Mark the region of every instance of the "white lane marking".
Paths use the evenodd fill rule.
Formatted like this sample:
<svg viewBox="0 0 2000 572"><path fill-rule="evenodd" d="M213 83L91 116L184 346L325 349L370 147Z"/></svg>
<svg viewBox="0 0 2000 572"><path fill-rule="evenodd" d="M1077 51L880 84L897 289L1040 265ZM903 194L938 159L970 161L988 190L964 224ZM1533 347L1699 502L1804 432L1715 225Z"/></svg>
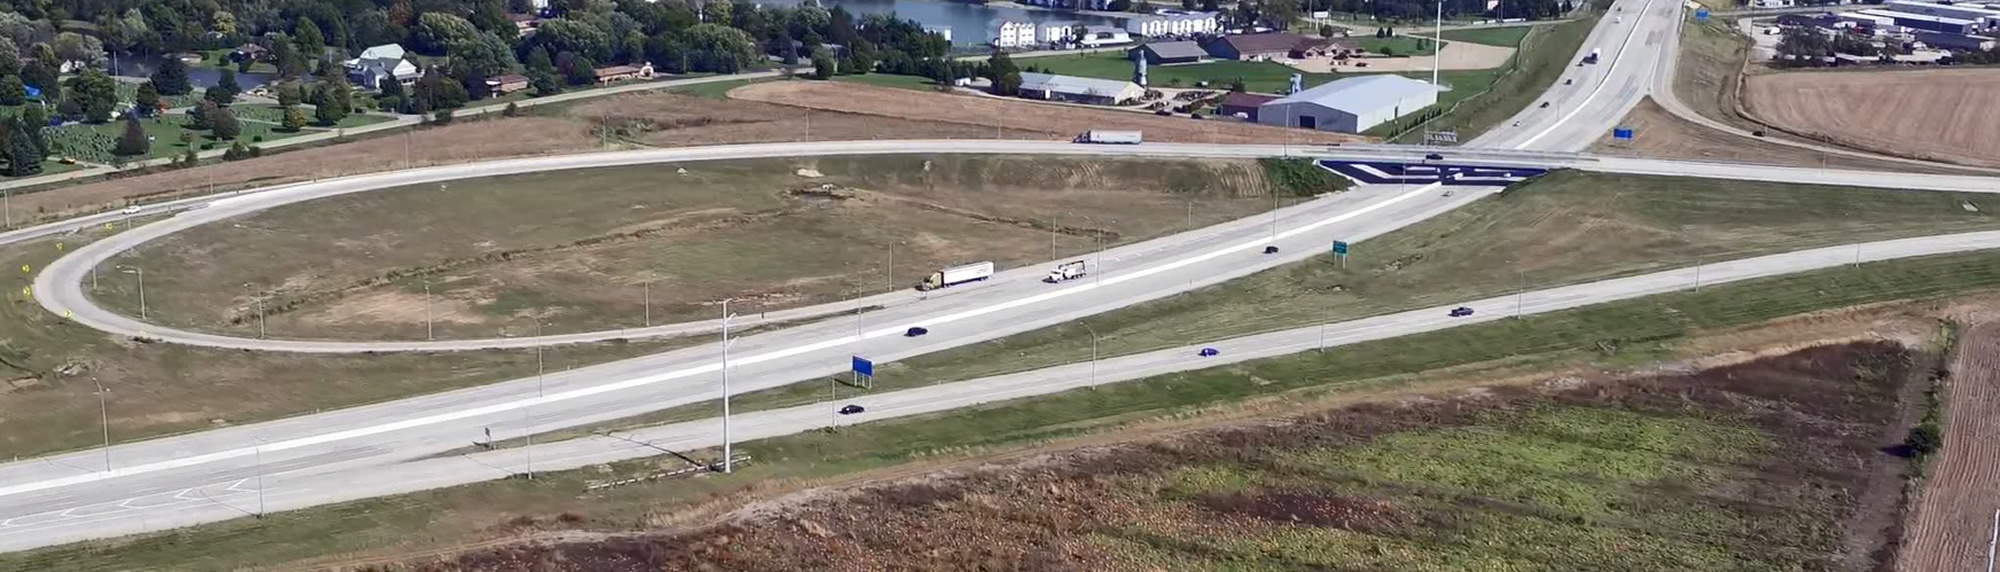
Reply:
<svg viewBox="0 0 2000 572"><path fill-rule="evenodd" d="M1568 113L1540 133L1516 146L1516 149L1528 147L1566 123L1576 115L1586 109L1590 104L1610 82L1610 78L1614 75L1619 63L1624 61L1631 40L1639 35L1637 31L1643 28L1642 24L1649 13L1652 0L1647 0L1642 6L1633 28L1633 32L1627 34L1618 51L1617 55L1606 68L1601 80L1581 104L1577 105Z"/></svg>
<svg viewBox="0 0 2000 572"><path fill-rule="evenodd" d="M505 412L650 385L671 380L720 371L719 363L623 380L623 381L519 400L266 444L119 468L114 470L0 487L0 497L176 469L253 455L256 451L277 452ZM1246 250L1261 248L1274 240L1268 236L1261 236L1179 260L1070 287L920 321L927 326L949 323L1048 301L1183 268ZM914 322L731 360L735 368L827 349L868 339L902 334ZM1432 183L1354 210L1278 233L1274 238L1281 240L1363 216L1433 191L1441 185Z"/></svg>

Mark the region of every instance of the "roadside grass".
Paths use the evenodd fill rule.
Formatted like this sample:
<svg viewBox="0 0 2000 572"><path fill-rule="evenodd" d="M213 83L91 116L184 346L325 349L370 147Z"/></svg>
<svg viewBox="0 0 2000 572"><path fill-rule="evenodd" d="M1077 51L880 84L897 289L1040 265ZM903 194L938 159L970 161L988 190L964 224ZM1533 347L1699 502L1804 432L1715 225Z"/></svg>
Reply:
<svg viewBox="0 0 2000 572"><path fill-rule="evenodd" d="M533 351L496 351L330 356L203 349L111 337L48 314L22 294L32 277L17 270L25 264L36 272L60 254L58 247L70 251L106 234L100 228L60 239L0 247L0 261L11 271L0 283L7 297L0 304L0 411L0 457L25 457L97 446L102 438L95 380L108 390L104 406L112 441L121 442L341 408L530 376L537 370ZM561 346L545 349L545 359L560 366L593 364L654 353L706 340L698 338ZM132 282L134 276L107 270L98 277L101 286Z"/></svg>
<svg viewBox="0 0 2000 572"><path fill-rule="evenodd" d="M1512 47L1518 47L1535 26L1513 26L1508 27L1452 30L1448 29L1440 35L1446 41L1461 41L1495 46Z"/></svg>
<svg viewBox="0 0 2000 572"><path fill-rule="evenodd" d="M1700 260L1723 260L1851 242L2000 228L2000 217L1963 210L1960 201L1988 201L1990 196L1563 172L1551 174L1509 192L1383 236L1354 244L1345 269L1323 258L1290 265L1221 284L1096 315L1083 320L877 366L872 392L881 392L1080 362L1091 356L1093 330L1099 356L1131 354L1265 332L1366 317L1516 292L1524 285L1537 289L1688 266ZM828 400L827 384L810 382L736 395L731 404L740 412L795 406ZM719 408L713 403L696 403L620 421L570 430L566 435L704 418ZM841 386L840 393L860 399L866 391ZM1813 298L1811 291L1786 294Z"/></svg>
<svg viewBox="0 0 2000 572"><path fill-rule="evenodd" d="M902 288L940 266L991 259L1003 268L1091 250L1100 233L1109 244L1135 241L1258 213L1271 206L1265 170L1253 161L1180 161L948 155L707 162L518 175L353 195L291 205L178 234L107 264L145 268L148 317L156 323L249 335L257 333L257 300L263 297L267 326L272 336L365 339L422 339L432 330L439 339L530 335L539 319L546 334L638 326L712 319L721 300L734 298L740 311L755 312L823 303ZM120 280L99 290L98 302L137 315L137 285ZM851 195L816 190L822 185L862 189ZM798 168L817 169L822 176L800 177Z"/></svg>
<svg viewBox="0 0 2000 572"><path fill-rule="evenodd" d="M947 461L1034 443L1095 433L1139 422L1197 414L1202 409L1266 396L1301 403L1397 392L1424 384L1429 371L1504 363L1518 371L1592 367L1627 368L1679 357L1677 347L1713 332L1812 311L1885 301L1934 298L2000 287L2000 254L1987 252L1893 261L1738 283L1344 347L975 407L947 413L877 422L739 444L737 449L758 459L733 475L670 481L578 494L586 482L655 471L669 463L653 458L586 470L539 473L536 481L506 480L280 513L156 534L0 555L0 567L94 571L141 569L294 569L344 558L422 552L556 528L623 530L653 528L669 517L749 491L782 491L801 483L933 459ZM1386 474L1404 466L1440 470L1427 460L1453 447L1500 444L1499 456L1532 442L1520 437L1446 434L1404 437L1393 450L1363 449L1347 453L1363 467ZM1649 451L1685 452L1691 444L1755 445L1741 434L1724 428L1679 426L1589 419L1615 434L1668 435L1670 441ZM1544 530L1507 530L1504 538L1547 540ZM1535 423L1545 427L1585 413L1558 412ZM1459 467L1438 475L1495 475ZM573 524L561 524L553 515L574 514ZM1580 506L1594 506L1587 491ZM1727 450L1704 453L1726 459ZM1488 481L1483 487L1515 486Z"/></svg>
<svg viewBox="0 0 2000 572"><path fill-rule="evenodd" d="M73 158L94 163L111 164L115 162L112 152L118 138L124 134L125 121L121 119L99 124L72 124L49 128L48 133L52 156ZM177 156L184 153L190 144L183 144L180 139L183 133L194 134L193 146L199 150L228 148L230 141L216 140L210 131L187 129L188 116L184 113L172 113L168 115L139 119L142 130L152 139L148 154L135 160ZM240 132L232 141L254 146L299 135L279 130L277 125L247 120L239 120Z"/></svg>
<svg viewBox="0 0 2000 572"><path fill-rule="evenodd" d="M1728 19L1713 19L1708 22L1699 22L1690 19L1683 23L1674 88L1677 99L1702 116L1744 129L1759 129L1757 125L1738 114L1736 102L1740 96L1740 79L1752 41L1738 34Z"/></svg>
<svg viewBox="0 0 2000 572"><path fill-rule="evenodd" d="M1468 141L1532 104L1555 84L1556 80L1570 64L1597 21L1597 17L1588 17L1549 26L1536 26L1527 34L1507 66L1490 70L1472 70L1486 77L1480 81L1462 81L1467 79L1446 71L1444 79L1454 90L1440 96L1439 105L1450 110L1429 123L1430 130L1456 129L1460 141ZM1410 143L1421 142L1424 129L1412 129L1393 142ZM1455 109L1449 106L1462 101Z"/></svg>

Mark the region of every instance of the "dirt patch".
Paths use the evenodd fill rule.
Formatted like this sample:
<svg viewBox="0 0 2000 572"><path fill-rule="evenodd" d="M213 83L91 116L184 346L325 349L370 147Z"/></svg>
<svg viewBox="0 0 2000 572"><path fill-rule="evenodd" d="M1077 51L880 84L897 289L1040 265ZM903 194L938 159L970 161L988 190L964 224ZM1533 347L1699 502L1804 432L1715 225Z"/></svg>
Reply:
<svg viewBox="0 0 2000 572"><path fill-rule="evenodd" d="M37 220L52 220L136 200L155 201L173 197L206 193L210 190L281 184L424 165L579 151L596 148L598 141L582 123L553 118L519 117L478 120L334 145L290 151L266 157L122 178L26 194L16 193L12 198L18 224L20 213L33 212Z"/></svg>
<svg viewBox="0 0 2000 572"><path fill-rule="evenodd" d="M1437 56L1382 57L1340 59L1328 58L1315 58L1304 60L1281 60L1286 64L1306 72L1319 73L1345 72L1350 73L1373 73L1388 72L1429 71L1433 69L1433 59L1439 59L1437 69L1448 70L1473 70L1497 68L1504 65L1516 52L1516 48L1455 41L1445 43ZM1364 63L1367 67L1356 67L1357 63Z"/></svg>
<svg viewBox="0 0 2000 572"><path fill-rule="evenodd" d="M1828 154L1759 140L1713 130L1687 122L1665 111L1649 97L1633 108L1620 125L1634 129L1635 137L1630 140L1617 140L1609 133L1604 134L1590 148L1591 152L1611 155L1777 165L1818 168L1855 168L1902 172L1958 173L1947 167L1933 167Z"/></svg>
<svg viewBox="0 0 2000 572"><path fill-rule="evenodd" d="M1889 155L1986 167L2000 166L2000 139L1991 135L2000 131L2000 115L1989 112L2000 105L2000 69L1934 69L1855 72L1798 72L1748 76L1743 92L1746 110L1760 121L1808 138Z"/></svg>
<svg viewBox="0 0 2000 572"><path fill-rule="evenodd" d="M472 551L427 564L425 570L631 570L954 569L1137 570L1228 564L1396 570L1443 560L1472 547L1530 568L1575 569L1613 560L1642 569L1715 569L1705 565L1733 562L1743 569L1818 568L1833 564L1820 555L1838 549L1838 534L1854 517L1854 497L1827 492L1867 487L1871 476L1859 467L1879 456L1875 435L1894 418L1877 404L1894 399L1912 356L1893 344L1861 343L1813 349L1701 372L1612 382L1493 388L1473 395L1360 406L1269 423L1236 426L979 468L925 474L829 494L817 491L783 503L764 503L711 527L681 534L574 543L543 542ZM1645 479L1648 455L1673 459L1672 478ZM1617 542L1586 541L1599 526ZM1595 509L1615 511L1616 517L1589 517Z"/></svg>
<svg viewBox="0 0 2000 572"><path fill-rule="evenodd" d="M1902 550L1896 569L1903 572L1951 572L1981 569L1986 562L1985 546L1990 538L1996 510L2000 510L2000 446L2000 322L1982 322L1963 329L1948 383L1944 445L1905 525Z"/></svg>
<svg viewBox="0 0 2000 572"><path fill-rule="evenodd" d="M1368 140L1360 136L1324 132L1278 128L1223 121L1200 121L1130 112L1092 109L1080 106L1046 105L1009 99L947 94L832 82L791 81L752 84L729 91L730 98L883 117L896 117L932 122L984 126L990 138L993 128L1005 128L1039 139L1065 140L1091 129L1144 131L1148 141L1192 143L1268 143L1288 138L1301 143L1342 143Z"/></svg>
<svg viewBox="0 0 2000 572"><path fill-rule="evenodd" d="M882 139L1021 138L1044 138L1042 132L1008 126L1004 129L970 123L925 121L921 118L848 113L752 101L709 98L668 93L622 95L596 100L575 107L570 115L593 124L608 124L627 141L649 146L666 147L740 143Z"/></svg>

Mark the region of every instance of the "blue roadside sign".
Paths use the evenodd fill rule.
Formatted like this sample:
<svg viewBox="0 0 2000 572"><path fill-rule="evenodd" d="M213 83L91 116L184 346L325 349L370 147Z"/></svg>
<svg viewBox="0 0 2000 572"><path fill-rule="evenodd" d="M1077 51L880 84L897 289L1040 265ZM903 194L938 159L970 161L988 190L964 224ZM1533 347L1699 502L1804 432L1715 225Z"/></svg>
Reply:
<svg viewBox="0 0 2000 572"><path fill-rule="evenodd" d="M1701 21L1705 22L1709 17L1710 13L1707 8L1697 8L1694 14L1697 21Z"/></svg>
<svg viewBox="0 0 2000 572"><path fill-rule="evenodd" d="M857 374L872 377L873 375L873 363L869 360L855 355L852 359L852 371Z"/></svg>
<svg viewBox="0 0 2000 572"><path fill-rule="evenodd" d="M1343 255L1349 253L1349 243L1342 241L1335 241L1332 245L1332 250L1334 254L1339 254Z"/></svg>
<svg viewBox="0 0 2000 572"><path fill-rule="evenodd" d="M1614 138L1620 140L1630 140L1634 139L1635 133L1633 128L1627 127L1618 127L1614 129Z"/></svg>

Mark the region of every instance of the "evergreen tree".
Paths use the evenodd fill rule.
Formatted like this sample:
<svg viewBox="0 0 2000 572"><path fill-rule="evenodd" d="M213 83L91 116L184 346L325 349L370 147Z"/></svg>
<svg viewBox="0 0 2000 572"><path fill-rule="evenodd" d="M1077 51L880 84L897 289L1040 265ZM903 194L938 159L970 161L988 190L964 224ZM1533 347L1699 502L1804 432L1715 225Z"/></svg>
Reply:
<svg viewBox="0 0 2000 572"><path fill-rule="evenodd" d="M161 97L157 90L150 81L141 84L137 89L134 102L136 112L149 116L158 111L161 103Z"/></svg>
<svg viewBox="0 0 2000 572"><path fill-rule="evenodd" d="M282 128L291 132L297 132L307 125L308 119L302 109L295 106L285 106L283 113L283 118L281 124Z"/></svg>
<svg viewBox="0 0 2000 572"><path fill-rule="evenodd" d="M217 84L205 91L205 99L214 102L219 106L226 106L232 103L240 89L234 70L224 68L219 71L219 78Z"/></svg>
<svg viewBox="0 0 2000 572"><path fill-rule="evenodd" d="M315 117L320 125L334 125L347 116L351 109L351 91L344 82L336 80L323 83L318 97L315 103Z"/></svg>
<svg viewBox="0 0 2000 572"><path fill-rule="evenodd" d="M26 87L18 76L9 75L0 78L0 105L15 106L25 104L27 95Z"/></svg>
<svg viewBox="0 0 2000 572"><path fill-rule="evenodd" d="M37 156L47 156L50 152L48 143L43 130L49 124L49 118L44 105L26 105L20 115L22 123L25 128L24 135L29 138L37 151Z"/></svg>
<svg viewBox="0 0 2000 572"><path fill-rule="evenodd" d="M163 59L159 68L150 78L157 91L163 95L184 95L190 93L192 89L185 64L176 57L168 57Z"/></svg>
<svg viewBox="0 0 2000 572"><path fill-rule="evenodd" d="M212 126L211 135L218 140L233 140L241 134L241 125L230 110L225 108L216 108L213 117L209 119Z"/></svg>
<svg viewBox="0 0 2000 572"><path fill-rule="evenodd" d="M220 109L214 102L204 100L193 109L189 110L188 115L189 121L186 128L197 130L210 130L214 128L214 118L219 115Z"/></svg>
<svg viewBox="0 0 2000 572"><path fill-rule="evenodd" d="M126 156L136 156L148 154L150 147L150 143L140 122L136 115L128 115L126 119L123 132L117 141L113 151L115 155Z"/></svg>
<svg viewBox="0 0 2000 572"><path fill-rule="evenodd" d="M7 174L14 177L32 176L41 173L42 163L45 157L25 133L26 129L18 117L8 119L5 124L6 140L5 155L8 163Z"/></svg>

